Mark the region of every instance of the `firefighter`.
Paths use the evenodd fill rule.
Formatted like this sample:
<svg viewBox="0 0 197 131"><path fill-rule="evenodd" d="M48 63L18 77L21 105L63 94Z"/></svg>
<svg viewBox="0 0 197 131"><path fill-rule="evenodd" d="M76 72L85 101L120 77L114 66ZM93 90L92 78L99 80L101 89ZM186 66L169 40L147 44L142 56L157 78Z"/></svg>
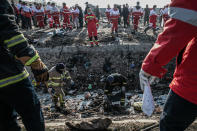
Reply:
<svg viewBox="0 0 197 131"><path fill-rule="evenodd" d="M98 45L98 43L97 30L99 26L98 21L96 17L93 13L91 9L92 8L88 8L87 13L88 13L85 17L85 22L86 20L88 30L88 34L90 42L90 45L93 46L94 46L94 45L93 36L95 41L95 45L99 46Z"/></svg>
<svg viewBox="0 0 197 131"><path fill-rule="evenodd" d="M104 94L104 108L105 112L108 112L114 110L119 111L120 108L124 109L125 105L125 95L127 82L127 78L124 76L120 74L116 73L112 74L111 74L105 79L100 80L103 81L104 81L105 85ZM114 93L115 92L117 93Z"/></svg>
<svg viewBox="0 0 197 131"><path fill-rule="evenodd" d="M44 19L45 13L43 12L45 12L41 5L42 4L38 4L36 7L35 13L37 21L37 24L41 30L42 27L44 29L45 28Z"/></svg>
<svg viewBox="0 0 197 131"><path fill-rule="evenodd" d="M0 27L0 58L2 61L0 65L0 125L0 131L19 131L21 130L17 122L17 114L21 115L22 121L27 131L45 131L44 119L38 98L34 89L33 88L31 83L28 77L29 75L24 66L30 66L35 78L37 82L44 82L48 80L48 72L47 68L41 60L37 52L33 47L29 45L23 34L20 33L14 18L14 14L11 6L8 0L1 0L0 13L0 20L1 18Z"/></svg>
<svg viewBox="0 0 197 131"><path fill-rule="evenodd" d="M153 34L156 35L158 34L156 34L156 30L157 24L156 26L157 20L157 16L158 16L156 12L156 10L157 6L155 5L154 5L152 10L150 11L149 22L149 26L144 30L145 34L149 29L153 29Z"/></svg>
<svg viewBox="0 0 197 131"><path fill-rule="evenodd" d="M143 16L143 9L141 7L139 2L137 2L137 4L133 9L132 14L134 21L133 20L134 29L134 33L137 31L140 18Z"/></svg>
<svg viewBox="0 0 197 131"><path fill-rule="evenodd" d="M197 63L196 59L197 55L197 22L196 24L197 16L197 10L196 6L197 2L196 0L173 0L169 7L169 13L170 19L166 22L165 27L163 32L159 35L157 40L153 47L148 54L143 62L142 67L140 74L140 79L142 91L145 88L143 83L150 83L150 79L154 77L162 78L167 71L164 67L172 58L177 57L176 68L174 73L174 77L170 85L170 90L162 113L160 119L160 131L184 131L195 119L197 115L197 80L197 67Z"/></svg>
<svg viewBox="0 0 197 131"><path fill-rule="evenodd" d="M112 25L112 35L114 34L114 30L115 31L118 37L118 19L120 16L119 9L118 11L117 5L114 5L114 7L110 12L110 19L112 23L113 27Z"/></svg>
<svg viewBox="0 0 197 131"><path fill-rule="evenodd" d="M52 6L50 14L52 15L52 18L54 22L55 26L55 28L61 27L60 22L59 18L60 20L60 13L58 9L55 4L56 3L52 3Z"/></svg>
<svg viewBox="0 0 197 131"><path fill-rule="evenodd" d="M64 98L65 94L64 91L66 90L65 87L66 86L73 86L74 84L74 83L70 76L69 72L65 70L65 65L62 63L58 63L56 66L52 67L49 71L49 77L48 88L49 88L48 90L49 92L52 96L52 98L56 111L64 113L66 113L65 110L65 103Z"/></svg>
<svg viewBox="0 0 197 131"><path fill-rule="evenodd" d="M110 22L110 15L111 9L109 4L107 8L105 11L106 16L108 21L109 24Z"/></svg>
<svg viewBox="0 0 197 131"><path fill-rule="evenodd" d="M66 3L63 3L62 13L63 19L64 17L63 23L63 27L64 29L67 28L71 30L72 30L72 25L70 23L70 19L71 13L70 9L66 6Z"/></svg>

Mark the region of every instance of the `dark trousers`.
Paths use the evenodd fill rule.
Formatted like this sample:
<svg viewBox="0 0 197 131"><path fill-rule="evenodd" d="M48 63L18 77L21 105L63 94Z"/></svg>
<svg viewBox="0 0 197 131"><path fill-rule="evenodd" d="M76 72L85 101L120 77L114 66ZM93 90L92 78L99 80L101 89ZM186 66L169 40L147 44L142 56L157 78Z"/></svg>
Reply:
<svg viewBox="0 0 197 131"><path fill-rule="evenodd" d="M26 29L26 21L25 16L21 15L22 27L22 29Z"/></svg>
<svg viewBox="0 0 197 131"><path fill-rule="evenodd" d="M128 16L124 16L123 18L124 22L124 27L128 27L129 25Z"/></svg>
<svg viewBox="0 0 197 131"><path fill-rule="evenodd" d="M149 15L148 17L144 17L144 26L149 25Z"/></svg>
<svg viewBox="0 0 197 131"><path fill-rule="evenodd" d="M4 88L0 88L0 131L19 131L21 130L17 123L17 113L20 115L27 131L43 131L45 130L44 121L40 105L40 103L36 95L34 88L33 88L29 79L26 79L22 81Z"/></svg>
<svg viewBox="0 0 197 131"><path fill-rule="evenodd" d="M83 17L79 17L79 22L81 29L83 26Z"/></svg>
<svg viewBox="0 0 197 131"><path fill-rule="evenodd" d="M32 25L31 18L29 17L25 17L26 25L26 29L32 29Z"/></svg>
<svg viewBox="0 0 197 131"><path fill-rule="evenodd" d="M182 98L176 94L171 90L170 90L165 106L164 105L164 110L161 116L160 121L160 131L184 131L195 119L197 115L197 105L194 104Z"/></svg>

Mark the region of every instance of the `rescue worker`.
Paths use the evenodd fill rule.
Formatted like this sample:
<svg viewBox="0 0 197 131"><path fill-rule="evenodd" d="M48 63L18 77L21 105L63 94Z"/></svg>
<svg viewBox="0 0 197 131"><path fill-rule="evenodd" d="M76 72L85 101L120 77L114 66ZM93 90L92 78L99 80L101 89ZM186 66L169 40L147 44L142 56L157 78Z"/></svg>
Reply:
<svg viewBox="0 0 197 131"><path fill-rule="evenodd" d="M98 45L98 43L97 30L99 26L98 21L96 17L93 13L91 9L92 8L88 8L87 12L89 13L85 16L85 22L86 20L88 30L88 34L90 42L91 47L94 46L94 45L93 36L95 40L95 45L99 46Z"/></svg>
<svg viewBox="0 0 197 131"><path fill-rule="evenodd" d="M196 81L197 73L197 63L196 59L197 55L197 22L197 10L196 6L197 2L196 0L173 0L169 7L169 13L170 19L166 22L164 30L158 37L157 41L144 60L140 74L141 89L144 90L144 82L149 82L150 84L150 79L153 79L153 75L155 77L162 78L167 71L164 67L170 60L176 56L177 59L176 64L176 68L174 73L174 77L170 85L170 90L162 113L160 119L160 131L184 131L195 119L197 115L197 80Z"/></svg>
<svg viewBox="0 0 197 131"><path fill-rule="evenodd" d="M60 22L59 18L60 20L60 14L59 10L56 6L55 3L52 3L52 6L50 14L52 15L52 19L53 19L55 26L55 28L61 27Z"/></svg>
<svg viewBox="0 0 197 131"><path fill-rule="evenodd" d="M20 33L14 18L13 10L8 0L1 0L0 13L0 20L1 18L0 27L0 59L2 60L0 66L0 126L0 131L21 131L21 129L17 123L17 112L21 116L22 120L27 131L45 131L44 119L38 98L35 91L32 86L30 81L28 77L29 75L24 66L30 66L35 78L37 82L44 82L48 80L48 72L47 68L41 60L37 52L33 47L29 45L23 34Z"/></svg>
<svg viewBox="0 0 197 131"><path fill-rule="evenodd" d="M147 4L146 7L144 10L144 26L146 26L146 24L149 25L149 20L150 10Z"/></svg>
<svg viewBox="0 0 197 131"><path fill-rule="evenodd" d="M158 34L156 34L156 30L157 24L156 26L157 20L157 16L158 16L156 12L156 10L157 6L155 5L154 5L152 10L150 11L149 22L149 26L147 28L146 27L144 31L145 33L150 29L154 30L153 31L153 34L156 35Z"/></svg>
<svg viewBox="0 0 197 131"><path fill-rule="evenodd" d="M117 5L114 5L114 7L110 12L110 19L113 25L112 28L112 35L114 34L114 30L115 31L118 37L118 19L120 16L119 9L118 11Z"/></svg>
<svg viewBox="0 0 197 131"><path fill-rule="evenodd" d="M168 5L166 5L164 9L162 11L162 16L164 21L164 25L169 18L168 11Z"/></svg>
<svg viewBox="0 0 197 131"><path fill-rule="evenodd" d="M133 18L134 22L133 20L134 29L134 33L137 31L140 18L143 16L143 10L140 5L140 2L137 2L137 4L133 9L132 14Z"/></svg>
<svg viewBox="0 0 197 131"><path fill-rule="evenodd" d="M75 5L75 7L74 7L72 12L73 16L74 28L77 28L78 30L79 26L79 14L80 12L77 6L79 5Z"/></svg>
<svg viewBox="0 0 197 131"><path fill-rule="evenodd" d="M72 30L72 25L70 23L70 18L71 14L72 14L70 10L66 5L66 3L63 3L62 13L63 19L64 17L63 23L63 27L64 29L67 28L71 30Z"/></svg>
<svg viewBox="0 0 197 131"><path fill-rule="evenodd" d="M109 23L110 23L110 15L111 9L109 4L107 8L105 11L106 16Z"/></svg>
<svg viewBox="0 0 197 131"><path fill-rule="evenodd" d="M39 5L37 5L35 12L36 17L37 21L37 24L41 30L42 27L44 29L45 28L44 19L45 14L43 13L45 12L40 3Z"/></svg>
<svg viewBox="0 0 197 131"><path fill-rule="evenodd" d="M48 90L51 95L52 95L52 99L56 110L59 112L66 113L65 110L65 103L64 99L65 93L64 94L65 88L65 86L70 86L74 85L74 83L70 76L69 72L65 70L65 65L62 63L58 63L56 66L52 67L49 71L49 77L48 88L49 88Z"/></svg>
<svg viewBox="0 0 197 131"><path fill-rule="evenodd" d="M32 29L31 17L32 13L31 15L31 10L29 6L28 6L26 2L23 3L22 11L23 13L22 14L24 18L25 29Z"/></svg>
<svg viewBox="0 0 197 131"><path fill-rule="evenodd" d="M48 22L50 28L53 28L53 20L51 15L51 11L52 7L50 2L48 2L46 8L45 9L45 13L47 18L47 22Z"/></svg>
<svg viewBox="0 0 197 131"><path fill-rule="evenodd" d="M125 104L125 95L127 82L127 78L124 76L120 74L116 73L112 74L109 74L111 75L107 76L106 80L102 80L104 79L100 80L105 82L104 97L104 108L105 112L108 112L113 110L120 111L119 109L124 108ZM114 94L114 91L119 92Z"/></svg>

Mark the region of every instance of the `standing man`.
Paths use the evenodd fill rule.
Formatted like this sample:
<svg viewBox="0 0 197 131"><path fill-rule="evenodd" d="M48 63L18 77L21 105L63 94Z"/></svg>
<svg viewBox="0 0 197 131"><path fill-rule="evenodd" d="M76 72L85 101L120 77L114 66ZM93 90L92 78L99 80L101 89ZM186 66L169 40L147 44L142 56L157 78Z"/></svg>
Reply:
<svg viewBox="0 0 197 131"><path fill-rule="evenodd" d="M23 1L19 0L18 5L17 3L16 7L18 11L17 12L16 22L19 26L21 19L21 12L22 2Z"/></svg>
<svg viewBox="0 0 197 131"><path fill-rule="evenodd" d="M25 24L25 29L32 29L32 24L31 20L32 14L31 9L27 4L25 1L23 5L24 5L22 8L24 18Z"/></svg>
<svg viewBox="0 0 197 131"><path fill-rule="evenodd" d="M111 9L109 4L105 12L108 22L110 23L110 15Z"/></svg>
<svg viewBox="0 0 197 131"><path fill-rule="evenodd" d="M140 5L140 2L137 2L137 4L133 9L132 14L134 21L133 20L134 29L134 33L137 31L140 18L143 16L143 10Z"/></svg>
<svg viewBox="0 0 197 131"><path fill-rule="evenodd" d="M63 19L64 17L63 23L63 27L64 29L67 28L71 30L72 30L72 25L70 23L70 19L71 13L70 9L66 6L66 3L63 3L62 13Z"/></svg>
<svg viewBox="0 0 197 131"><path fill-rule="evenodd" d="M45 13L44 9L43 9L41 4L38 4L36 7L35 14L37 21L37 25L38 25L40 29L45 27L44 20L45 16L44 18L45 14Z"/></svg>
<svg viewBox="0 0 197 131"><path fill-rule="evenodd" d="M97 5L94 12L95 12L95 15L98 21L100 20L100 13L99 6Z"/></svg>
<svg viewBox="0 0 197 131"><path fill-rule="evenodd" d="M170 17L169 18L168 11L168 5L166 5L164 9L162 11L162 16L164 21L164 25Z"/></svg>
<svg viewBox="0 0 197 131"><path fill-rule="evenodd" d="M29 75L24 66L30 66L35 78L37 82L44 82L48 80L48 73L47 68L41 60L37 52L33 47L29 45L23 34L20 33L15 21L13 12L12 8L10 4L7 0L1 0L1 4L0 9L1 10L0 15L1 22L0 23L0 58L2 61L0 65L0 125L0 131L20 131L21 129L17 123L17 116L16 112L21 116L22 120L27 131L45 131L44 120L39 101L34 89L32 86L28 76Z"/></svg>
<svg viewBox="0 0 197 131"><path fill-rule="evenodd" d="M84 14L83 16L83 11L81 7L79 6L78 5L79 13L79 22L80 28L83 28L84 20L84 16L83 18Z"/></svg>
<svg viewBox="0 0 197 131"><path fill-rule="evenodd" d="M78 8L78 5L76 4L72 12L73 16L74 28L77 28L78 30L79 26L79 14L80 12Z"/></svg>
<svg viewBox="0 0 197 131"><path fill-rule="evenodd" d="M170 5L169 10L170 19L165 24L164 32L160 34L155 44L148 54L144 61L142 65L142 69L140 73L140 78L142 83L147 82L154 76L161 78L164 76L167 71L164 67L172 58L177 57L176 68L173 79L170 85L171 90L170 91L165 104L163 112L160 119L160 131L184 131L195 119L197 115L197 68L197 63L196 59L197 55L197 22L197 10L196 6L197 2L196 0L173 0ZM144 89L144 85L142 84L141 88Z"/></svg>
<svg viewBox="0 0 197 131"><path fill-rule="evenodd" d="M98 47L98 42L97 31L99 24L98 26L98 21L96 17L93 13L91 9L92 8L88 8L88 13L85 17L85 20L87 24L88 30L88 34L90 42L91 47L95 46L94 45L93 37L94 37L95 43Z"/></svg>
<svg viewBox="0 0 197 131"><path fill-rule="evenodd" d="M129 16L130 12L129 11L129 7L127 3L125 7L125 5L123 5L123 12L122 12L124 23L124 28L128 27L129 25Z"/></svg>
<svg viewBox="0 0 197 131"><path fill-rule="evenodd" d="M118 11L117 5L114 5L114 8L111 10L110 15L110 19L113 25L112 28L112 35L114 34L114 30L117 36L118 36L118 19L120 16L119 9Z"/></svg>
<svg viewBox="0 0 197 131"><path fill-rule="evenodd" d="M87 12L87 11L89 7L88 2L84 3L86 4L86 7L84 13L86 16Z"/></svg>
<svg viewBox="0 0 197 131"><path fill-rule="evenodd" d="M149 20L150 10L147 4L146 7L144 10L144 26L149 25Z"/></svg>
<svg viewBox="0 0 197 131"><path fill-rule="evenodd" d="M158 34L156 34L156 30L157 24L156 26L157 20L157 16L158 16L156 12L156 10L157 6L155 5L154 5L152 10L150 11L149 22L149 26L144 30L145 34L149 29L152 29L153 30L153 34L156 35Z"/></svg>
<svg viewBox="0 0 197 131"><path fill-rule="evenodd" d="M55 24L55 28L61 27L60 22L60 14L59 10L56 6L55 3L52 3L52 6L50 14L52 15L52 18Z"/></svg>

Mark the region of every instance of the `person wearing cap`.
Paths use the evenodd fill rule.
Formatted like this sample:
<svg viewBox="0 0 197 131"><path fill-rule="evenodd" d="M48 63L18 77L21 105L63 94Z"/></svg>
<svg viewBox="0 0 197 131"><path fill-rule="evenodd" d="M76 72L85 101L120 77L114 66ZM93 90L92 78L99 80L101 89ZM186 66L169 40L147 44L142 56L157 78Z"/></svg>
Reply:
<svg viewBox="0 0 197 131"><path fill-rule="evenodd" d="M72 80L70 75L68 71L65 69L65 65L62 63L58 63L56 66L52 67L49 71L49 78L48 87L48 91L52 96L52 100L54 104L56 110L60 112L65 113L65 105L64 98L65 94L64 91L66 86L72 86L74 85L74 81Z"/></svg>

